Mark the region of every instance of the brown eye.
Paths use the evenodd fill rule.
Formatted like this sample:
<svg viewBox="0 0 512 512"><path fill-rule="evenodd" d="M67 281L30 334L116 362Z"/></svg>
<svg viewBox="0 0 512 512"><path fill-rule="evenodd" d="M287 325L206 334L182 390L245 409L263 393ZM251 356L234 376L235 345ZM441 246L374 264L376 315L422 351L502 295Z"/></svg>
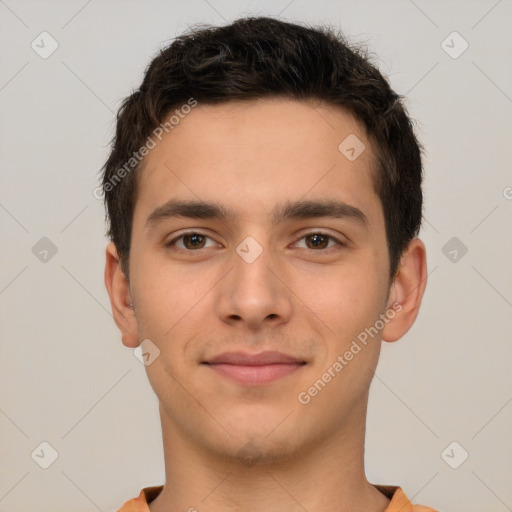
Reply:
<svg viewBox="0 0 512 512"><path fill-rule="evenodd" d="M320 232L312 232L304 236L299 240L305 240L305 247L302 248L320 251L325 249L329 249L335 246L342 246L346 245L333 236L326 233ZM331 241L334 244L330 244Z"/></svg>
<svg viewBox="0 0 512 512"><path fill-rule="evenodd" d="M192 251L204 248L206 243L207 238L211 240L208 236L195 232L189 232L181 235L175 238L165 245L168 247L175 246L181 249Z"/></svg>
<svg viewBox="0 0 512 512"><path fill-rule="evenodd" d="M320 233L316 233L314 234L308 235L304 238L311 243L306 243L307 247L313 249L323 249L327 247L329 239L329 237Z"/></svg>
<svg viewBox="0 0 512 512"><path fill-rule="evenodd" d="M192 234L188 234L183 236L184 245L189 249L193 249L202 248L204 245L205 236L196 233Z"/></svg>

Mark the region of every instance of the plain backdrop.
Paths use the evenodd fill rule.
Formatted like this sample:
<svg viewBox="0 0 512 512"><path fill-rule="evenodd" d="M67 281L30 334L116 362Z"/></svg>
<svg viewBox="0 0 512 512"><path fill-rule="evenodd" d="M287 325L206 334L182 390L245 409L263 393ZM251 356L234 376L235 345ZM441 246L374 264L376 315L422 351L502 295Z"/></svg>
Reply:
<svg viewBox="0 0 512 512"><path fill-rule="evenodd" d="M105 235L103 203L93 196L115 126L115 114L122 99L140 84L144 70L159 48L196 23L224 24L242 15L273 15L285 20L339 26L353 42L365 42L398 93L406 95L409 112L417 122L417 133L426 150L424 222L420 236L427 245L429 280L419 318L404 338L393 344L385 343L370 394L365 462L371 483L401 485L411 500L447 511L498 512L512 509L512 371L512 178L511 168L512 115L512 4L511 0L451 1L400 0L388 1L238 1L216 0L167 1L42 1L0 0L0 151L1 163L0 218L1 235L0 315L0 511L18 512L113 511L144 486L163 484L164 472L158 405L140 361L121 342L103 282Z"/></svg>

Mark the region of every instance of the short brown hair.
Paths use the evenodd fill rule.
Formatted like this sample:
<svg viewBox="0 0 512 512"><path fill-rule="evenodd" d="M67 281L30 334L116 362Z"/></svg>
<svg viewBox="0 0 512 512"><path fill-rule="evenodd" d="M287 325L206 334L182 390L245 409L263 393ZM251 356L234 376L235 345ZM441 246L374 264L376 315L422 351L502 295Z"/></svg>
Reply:
<svg viewBox="0 0 512 512"><path fill-rule="evenodd" d="M236 100L283 96L299 100L317 99L329 104L343 106L363 124L377 156L374 187L383 207L389 256L389 277L395 277L402 254L419 231L422 217L422 149L413 131L413 124L401 102L403 98L392 90L387 80L370 61L364 49L349 45L342 34L329 27L308 27L267 17L246 17L222 27L200 26L178 37L155 57L147 68L140 88L124 99L117 115L117 126L109 157L102 169L102 185L108 225L107 235L115 243L125 275L129 277L129 256L134 207L137 195L137 176L141 170L141 163L132 157L172 110L187 103L192 98L201 103L214 104ZM122 179L115 180L121 169L125 170Z"/></svg>

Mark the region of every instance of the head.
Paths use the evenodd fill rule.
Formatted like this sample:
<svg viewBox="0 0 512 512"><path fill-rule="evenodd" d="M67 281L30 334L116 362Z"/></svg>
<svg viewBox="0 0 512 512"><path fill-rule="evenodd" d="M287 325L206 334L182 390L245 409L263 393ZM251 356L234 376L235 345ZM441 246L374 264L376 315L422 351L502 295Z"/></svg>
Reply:
<svg viewBox="0 0 512 512"><path fill-rule="evenodd" d="M421 149L401 99L363 51L350 46L341 35L328 28L308 28L270 18L245 18L223 27L199 28L178 38L151 61L139 89L125 99L118 113L116 134L102 174L109 236L105 277L115 318L126 346L134 347L147 338L161 353L146 369L169 425L212 450L235 454L249 442L270 457L293 452L306 441L324 439L327 433L364 417L369 386L378 358L381 340L396 341L410 328L416 317L425 285L425 250L418 238L422 212L422 178ZM252 352L279 351L300 359L301 369L265 385L244 386L212 371L211 359L225 351ZM319 413L327 419L319 426Z"/></svg>

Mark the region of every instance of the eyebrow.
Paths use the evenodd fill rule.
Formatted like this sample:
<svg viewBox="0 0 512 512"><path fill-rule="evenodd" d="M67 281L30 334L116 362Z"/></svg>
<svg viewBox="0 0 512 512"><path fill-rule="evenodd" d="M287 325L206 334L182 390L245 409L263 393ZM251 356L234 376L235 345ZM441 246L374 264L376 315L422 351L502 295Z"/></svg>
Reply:
<svg viewBox="0 0 512 512"><path fill-rule="evenodd" d="M277 223L287 220L317 218L342 218L356 222L368 230L369 224L367 216L358 208L338 200L310 200L308 201L289 201L274 208L270 216L273 222ZM236 213L215 202L180 200L171 199L154 210L146 219L146 229L150 229L165 220L180 217L194 219L214 219L226 222L233 221L237 217Z"/></svg>

